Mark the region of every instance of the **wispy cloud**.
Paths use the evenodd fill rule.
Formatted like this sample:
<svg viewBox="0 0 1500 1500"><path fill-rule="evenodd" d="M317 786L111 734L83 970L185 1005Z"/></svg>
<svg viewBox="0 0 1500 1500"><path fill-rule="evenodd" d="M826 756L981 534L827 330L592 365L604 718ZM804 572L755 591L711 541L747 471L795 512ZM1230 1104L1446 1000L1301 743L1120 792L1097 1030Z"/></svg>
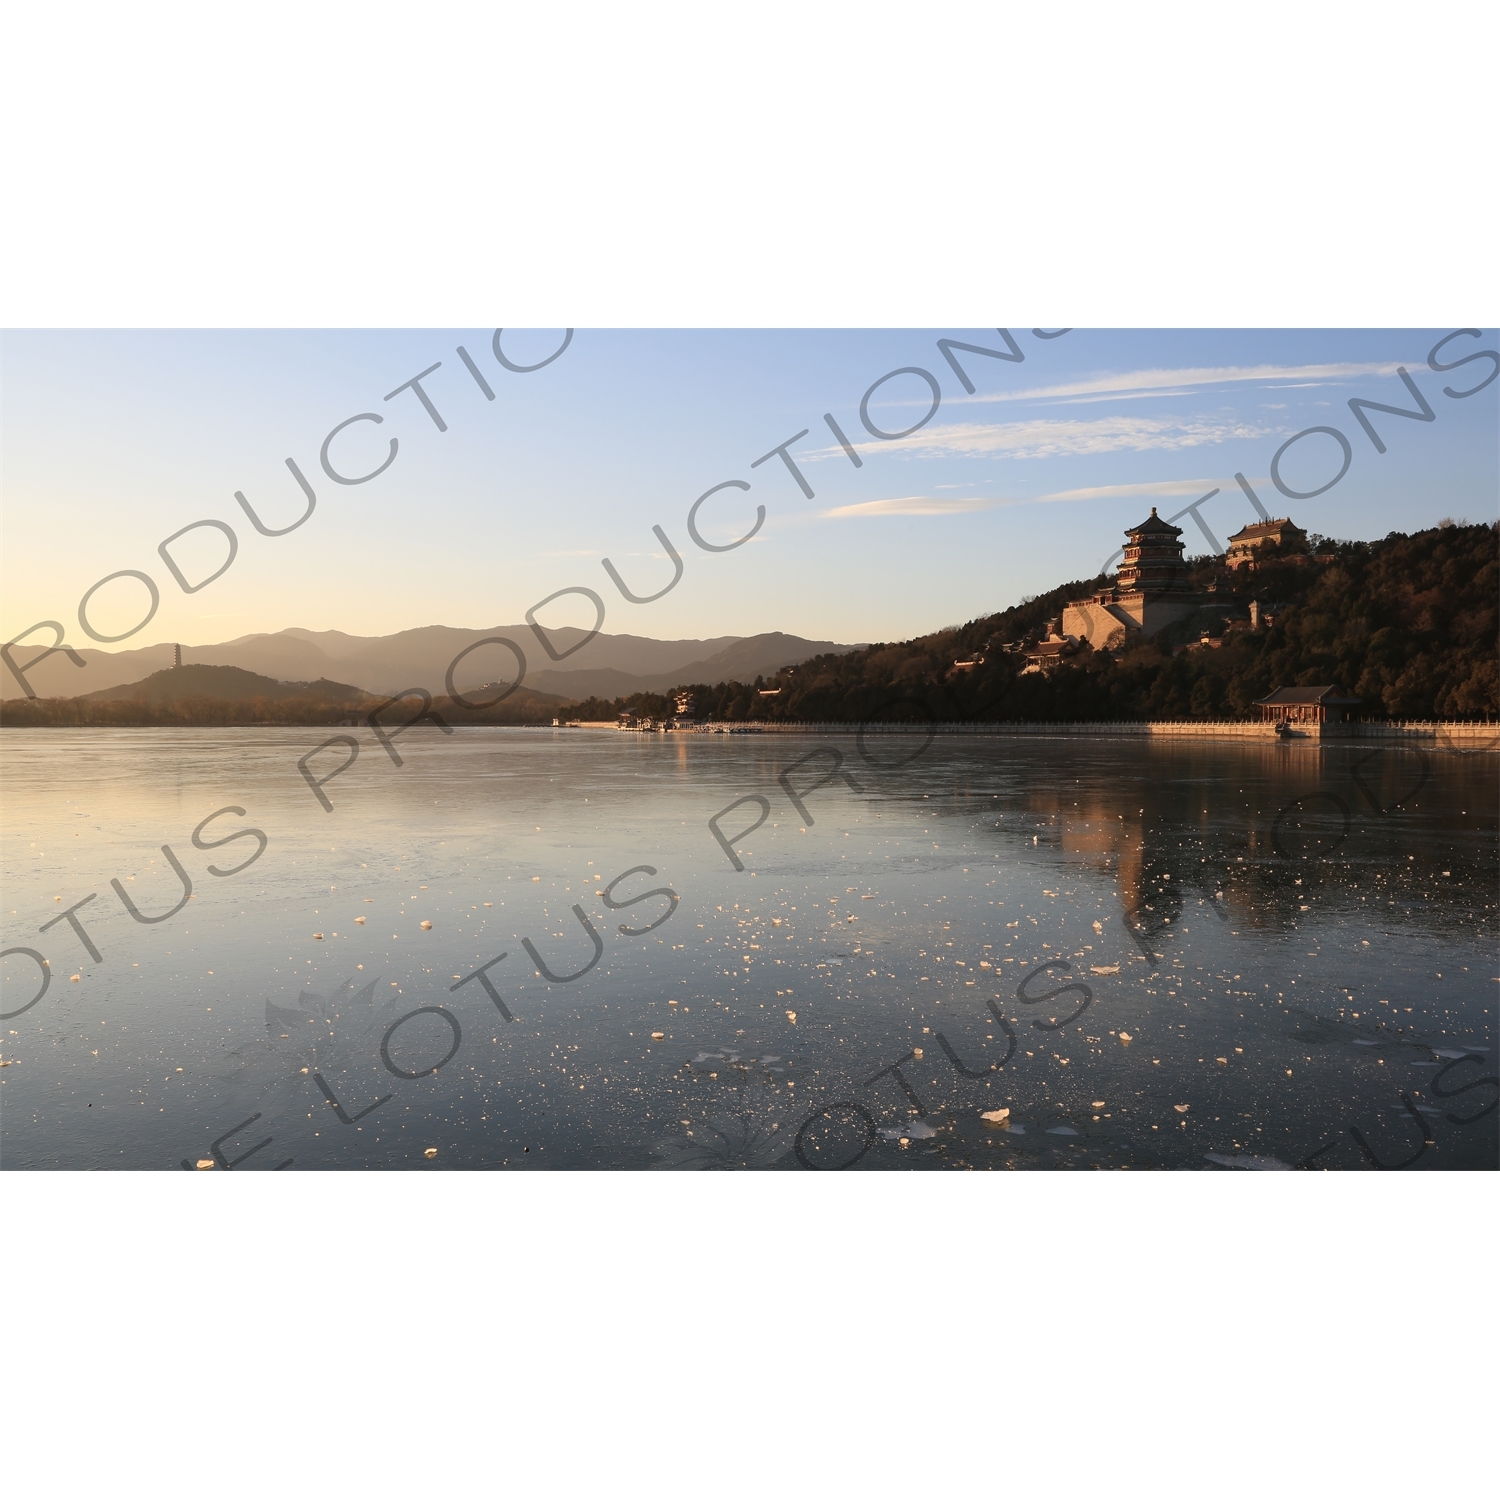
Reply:
<svg viewBox="0 0 1500 1500"><path fill-rule="evenodd" d="M1160 388L1154 387L1149 389L1124 391L1062 398L1051 398L1052 404L1063 405L1095 404L1110 401L1144 400L1185 396L1195 394L1197 387L1172 387ZM971 398L956 398L965 402Z"/></svg>
<svg viewBox="0 0 1500 1500"><path fill-rule="evenodd" d="M913 496L870 501L837 507L823 513L824 518L842 519L877 516L927 516L961 514L992 508L1004 502L988 498L938 498L922 496Z"/></svg>
<svg viewBox="0 0 1500 1500"><path fill-rule="evenodd" d="M902 452L931 457L984 457L1039 458L1130 451L1169 451L1267 435L1267 429L1232 420L1151 418L1122 415L1090 420L1058 420L1040 419L1003 423L955 423L926 428L906 438L857 444L859 452ZM819 450L817 457L837 455L840 449Z"/></svg>
<svg viewBox="0 0 1500 1500"><path fill-rule="evenodd" d="M1216 488L1232 487L1237 495L1239 490L1233 478L1217 477L1122 484L1081 488L1051 493L1035 497L1036 502L1072 501L1101 499L1160 496L1166 498L1187 495L1198 496ZM1252 478L1249 482L1254 486L1264 485L1270 482L1268 478Z"/></svg>
<svg viewBox="0 0 1500 1500"><path fill-rule="evenodd" d="M1036 504L1134 498L1158 498L1169 501L1181 497L1197 497L1218 489L1237 497L1240 492L1232 475L1083 487L1026 497L991 498L987 497L946 498L916 496L877 500L841 506L822 512L819 519L850 519L881 516L934 516L964 514L993 509ZM1270 484L1269 478L1262 476L1250 478L1251 485L1258 488Z"/></svg>
<svg viewBox="0 0 1500 1500"><path fill-rule="evenodd" d="M1359 378L1394 376L1401 360L1376 363L1337 363L1297 366L1270 365L1155 369L1102 373L1072 382L1048 386L946 398L946 404L982 404L1021 401L1060 401L1068 398L1117 399L1127 393L1182 395L1207 386L1250 383L1287 382L1318 383ZM1425 359L1405 360L1408 365L1425 365ZM910 404L925 405L925 398Z"/></svg>

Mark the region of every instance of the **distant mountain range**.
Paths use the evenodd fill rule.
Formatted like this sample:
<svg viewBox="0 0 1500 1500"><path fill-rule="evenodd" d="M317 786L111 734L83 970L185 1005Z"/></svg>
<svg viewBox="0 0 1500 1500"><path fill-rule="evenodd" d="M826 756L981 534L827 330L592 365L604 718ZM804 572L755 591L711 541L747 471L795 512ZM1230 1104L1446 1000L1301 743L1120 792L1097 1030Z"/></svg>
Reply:
<svg viewBox="0 0 1500 1500"><path fill-rule="evenodd" d="M815 656L858 648L774 632L754 636L666 641L631 635L599 634L560 664L551 663L530 627L522 623L472 630L432 625L377 638L295 628L208 645L183 647L183 665L235 667L289 691L305 692L308 685L351 686L382 697L416 686L443 695L448 666L465 648L490 636L507 636L519 646L527 662L526 688L570 699L617 697L637 692L662 691L684 681L750 680ZM39 698L97 696L130 685L129 697L138 698L141 681L174 664L173 645L165 643L131 650L112 651L74 646L86 665L80 669L62 652L49 657L24 674ZM455 685L463 693L491 680L510 681L515 668L511 653L500 645L475 651L459 665ZM563 654L588 636L582 629L563 627L548 632L555 650ZM8 670L0 666L0 698L21 697L24 690ZM11 648L21 665L40 653L41 645Z"/></svg>
<svg viewBox="0 0 1500 1500"><path fill-rule="evenodd" d="M5 700L0 718L5 727L132 727L350 724L382 707L383 695L373 695L356 686L323 678L310 682L284 682L234 666L189 664L161 669L138 682L98 690L79 696ZM436 709L456 724L547 724L569 709L573 702L523 686L503 696L503 703L476 710L434 694Z"/></svg>

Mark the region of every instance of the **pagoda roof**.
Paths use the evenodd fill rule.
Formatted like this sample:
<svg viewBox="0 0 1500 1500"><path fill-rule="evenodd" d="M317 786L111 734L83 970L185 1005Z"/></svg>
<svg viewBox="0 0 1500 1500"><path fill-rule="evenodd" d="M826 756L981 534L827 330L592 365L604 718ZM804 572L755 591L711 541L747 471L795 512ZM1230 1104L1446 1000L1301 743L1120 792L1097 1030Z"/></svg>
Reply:
<svg viewBox="0 0 1500 1500"><path fill-rule="evenodd" d="M1263 699L1255 700L1255 706L1300 705L1350 706L1360 703L1362 699L1345 696L1341 687L1333 683L1331 685L1292 687L1279 687Z"/></svg>
<svg viewBox="0 0 1500 1500"><path fill-rule="evenodd" d="M1126 529L1127 537L1139 534L1168 534L1175 536L1182 534L1182 528L1173 525L1158 516L1156 507L1152 507L1150 516L1144 521L1135 526Z"/></svg>

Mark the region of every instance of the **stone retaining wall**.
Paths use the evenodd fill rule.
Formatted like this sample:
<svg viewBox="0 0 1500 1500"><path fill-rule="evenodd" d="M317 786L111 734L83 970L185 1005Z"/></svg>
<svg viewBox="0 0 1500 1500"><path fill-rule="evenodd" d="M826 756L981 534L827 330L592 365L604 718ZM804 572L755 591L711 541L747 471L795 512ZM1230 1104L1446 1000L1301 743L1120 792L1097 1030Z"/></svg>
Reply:
<svg viewBox="0 0 1500 1500"><path fill-rule="evenodd" d="M699 725L691 733L764 733L826 736L863 734L924 733L947 735L1126 738L1130 737L1223 739L1275 741L1274 724L1242 721L1128 721L1004 723L946 722L929 725L905 723L786 723L746 721L729 724ZM1418 742L1426 748L1472 751L1483 750L1500 751L1500 723L1367 722L1331 725L1301 724L1288 738L1293 741L1377 740Z"/></svg>

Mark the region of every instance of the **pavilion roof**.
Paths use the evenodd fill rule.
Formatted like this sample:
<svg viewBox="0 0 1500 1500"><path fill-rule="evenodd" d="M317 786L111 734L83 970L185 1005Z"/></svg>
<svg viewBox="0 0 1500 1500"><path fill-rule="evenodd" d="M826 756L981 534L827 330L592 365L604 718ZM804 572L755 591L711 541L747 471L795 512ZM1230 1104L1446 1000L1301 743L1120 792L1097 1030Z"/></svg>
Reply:
<svg viewBox="0 0 1500 1500"><path fill-rule="evenodd" d="M1300 705L1351 706L1364 700L1344 695L1342 688L1335 684L1292 687L1279 687L1266 697L1255 701L1256 706Z"/></svg>

